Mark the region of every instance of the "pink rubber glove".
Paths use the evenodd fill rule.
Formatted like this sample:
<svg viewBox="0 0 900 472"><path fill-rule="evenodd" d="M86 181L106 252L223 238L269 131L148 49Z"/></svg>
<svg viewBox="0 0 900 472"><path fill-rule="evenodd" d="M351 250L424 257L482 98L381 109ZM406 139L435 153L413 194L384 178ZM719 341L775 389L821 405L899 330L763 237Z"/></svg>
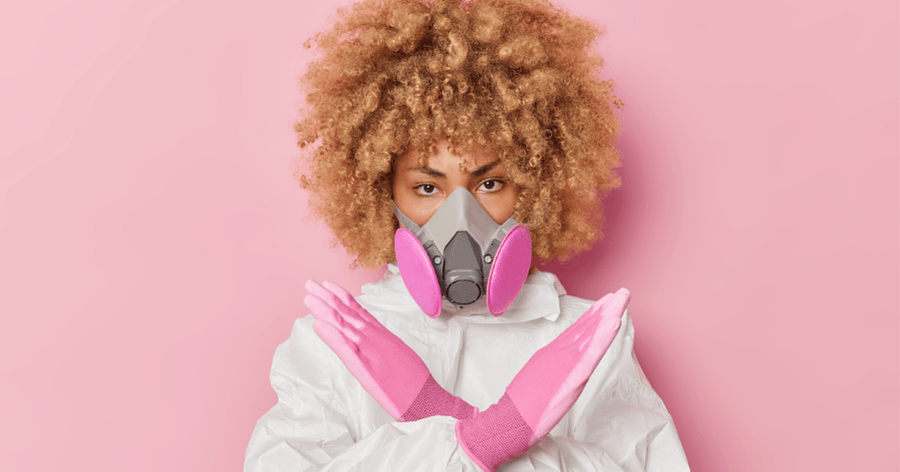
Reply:
<svg viewBox="0 0 900 472"><path fill-rule="evenodd" d="M549 344L535 353L512 381L499 401L473 418L456 422L456 439L469 456L485 471L492 472L504 463L526 452L558 423L575 402L618 331L623 314L630 298L629 291L623 288L616 293L607 295L593 305L587 312Z"/></svg>
<svg viewBox="0 0 900 472"><path fill-rule="evenodd" d="M458 419L471 418L478 409L451 394L438 385L419 356L401 340L387 329L358 304L350 294L335 284L326 281L323 286L310 280L306 285L309 294L303 300L316 319L313 326L317 334L335 353L368 393L396 420L411 421L438 415L451 416Z"/></svg>

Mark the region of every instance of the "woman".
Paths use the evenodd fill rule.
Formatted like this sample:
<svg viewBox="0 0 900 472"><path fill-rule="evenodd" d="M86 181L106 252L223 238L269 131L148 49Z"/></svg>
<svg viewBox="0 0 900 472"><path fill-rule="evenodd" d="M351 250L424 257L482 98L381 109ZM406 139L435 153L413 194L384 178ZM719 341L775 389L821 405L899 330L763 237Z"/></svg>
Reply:
<svg viewBox="0 0 900 472"><path fill-rule="evenodd" d="M633 329L625 309L629 294L624 289L595 303L566 295L554 275L530 269L531 253L541 260L566 258L599 238L598 198L618 184L617 128L611 84L596 77L601 60L589 48L599 29L542 1L363 1L340 13L336 26L315 38L322 56L304 77L309 108L297 127L300 148L308 150L306 164L297 172L301 185L312 191L314 211L332 228L336 237L364 266L390 265L383 281L363 287L363 295L355 300L336 285L309 283L306 303L314 316L298 319L290 338L276 353L271 376L280 402L259 421L248 448L246 470L602 470L688 470L672 420L644 377L632 353Z"/></svg>

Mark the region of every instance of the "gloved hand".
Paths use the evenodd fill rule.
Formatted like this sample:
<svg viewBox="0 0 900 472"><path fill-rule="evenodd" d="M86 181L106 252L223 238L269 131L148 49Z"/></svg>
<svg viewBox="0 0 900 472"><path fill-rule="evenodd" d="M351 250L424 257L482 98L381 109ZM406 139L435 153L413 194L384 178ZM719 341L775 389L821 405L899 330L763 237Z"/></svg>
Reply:
<svg viewBox="0 0 900 472"><path fill-rule="evenodd" d="M535 353L508 386L504 395L497 403L470 419L457 421L456 437L463 449L485 471L492 472L504 463L526 452L558 423L575 402L618 331L623 314L630 298L629 291L623 288L616 293L607 295L597 302L573 324L546 346Z"/></svg>
<svg viewBox="0 0 900 472"><path fill-rule="evenodd" d="M311 280L305 285L309 293L303 301L316 319L313 326L317 334L335 353L368 393L396 420L411 421L438 415L452 416L458 419L471 418L478 409L451 394L438 385L419 356L401 340L382 325L347 292L335 284L326 281L323 286Z"/></svg>

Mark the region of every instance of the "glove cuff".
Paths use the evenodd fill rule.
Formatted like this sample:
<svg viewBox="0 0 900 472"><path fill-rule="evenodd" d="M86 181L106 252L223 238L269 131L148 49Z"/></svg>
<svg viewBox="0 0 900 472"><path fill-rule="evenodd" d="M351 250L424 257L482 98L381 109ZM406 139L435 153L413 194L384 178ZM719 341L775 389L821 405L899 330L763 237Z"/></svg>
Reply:
<svg viewBox="0 0 900 472"><path fill-rule="evenodd" d="M430 374L418 395L400 419L402 421L413 421L433 416L449 416L459 419L465 419L472 418L478 410L463 400L449 393L436 382Z"/></svg>
<svg viewBox="0 0 900 472"><path fill-rule="evenodd" d="M508 395L504 394L499 401L483 412L478 413L472 418L458 421L455 428L457 441L470 458L487 472L492 472L508 461L528 451L530 447L538 441L530 427L526 423Z"/></svg>

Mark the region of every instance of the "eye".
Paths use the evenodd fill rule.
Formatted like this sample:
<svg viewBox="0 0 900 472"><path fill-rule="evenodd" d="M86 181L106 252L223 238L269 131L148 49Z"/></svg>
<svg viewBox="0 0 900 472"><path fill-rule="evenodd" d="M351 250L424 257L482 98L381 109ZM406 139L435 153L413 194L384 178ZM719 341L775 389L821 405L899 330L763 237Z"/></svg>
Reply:
<svg viewBox="0 0 900 472"><path fill-rule="evenodd" d="M417 194L424 196L429 196L434 194L437 190L436 186L429 184L423 184L415 187L414 188Z"/></svg>
<svg viewBox="0 0 900 472"><path fill-rule="evenodd" d="M486 192L495 192L499 190L503 187L503 181L496 179L490 179L481 183L481 184L477 189Z"/></svg>

